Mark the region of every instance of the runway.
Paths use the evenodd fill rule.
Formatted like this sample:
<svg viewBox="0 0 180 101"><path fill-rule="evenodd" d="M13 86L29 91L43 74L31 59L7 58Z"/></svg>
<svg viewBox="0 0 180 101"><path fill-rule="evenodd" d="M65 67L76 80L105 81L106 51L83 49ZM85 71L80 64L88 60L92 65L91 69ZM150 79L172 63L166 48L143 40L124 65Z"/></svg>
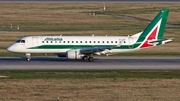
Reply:
<svg viewBox="0 0 180 101"><path fill-rule="evenodd" d="M180 69L180 57L97 57L94 62L87 62L80 60L69 60L65 58L51 57L33 57L31 61L28 62L24 59L26 58L16 57L0 57L0 70L31 70L38 69L42 70L47 69L70 69L74 70L83 69Z"/></svg>

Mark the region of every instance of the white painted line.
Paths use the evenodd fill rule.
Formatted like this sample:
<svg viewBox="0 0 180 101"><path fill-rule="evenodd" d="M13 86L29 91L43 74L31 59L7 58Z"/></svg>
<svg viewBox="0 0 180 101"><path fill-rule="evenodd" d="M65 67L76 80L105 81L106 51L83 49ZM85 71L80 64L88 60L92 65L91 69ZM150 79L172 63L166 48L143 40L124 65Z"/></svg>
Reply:
<svg viewBox="0 0 180 101"><path fill-rule="evenodd" d="M4 78L8 76L0 76L0 78Z"/></svg>

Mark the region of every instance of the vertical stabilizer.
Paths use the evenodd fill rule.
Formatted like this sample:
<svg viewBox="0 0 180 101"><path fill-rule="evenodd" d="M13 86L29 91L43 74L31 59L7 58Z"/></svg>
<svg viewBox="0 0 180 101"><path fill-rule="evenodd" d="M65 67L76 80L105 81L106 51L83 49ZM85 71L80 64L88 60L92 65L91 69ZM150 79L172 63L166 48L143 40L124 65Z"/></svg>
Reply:
<svg viewBox="0 0 180 101"><path fill-rule="evenodd" d="M158 40L163 38L163 36L167 20L169 12L169 10L168 9L164 9L159 12L159 13L152 21L142 33L139 37L137 41L138 42L142 43L141 48L147 47L149 46L153 46L153 45L148 43L148 41Z"/></svg>

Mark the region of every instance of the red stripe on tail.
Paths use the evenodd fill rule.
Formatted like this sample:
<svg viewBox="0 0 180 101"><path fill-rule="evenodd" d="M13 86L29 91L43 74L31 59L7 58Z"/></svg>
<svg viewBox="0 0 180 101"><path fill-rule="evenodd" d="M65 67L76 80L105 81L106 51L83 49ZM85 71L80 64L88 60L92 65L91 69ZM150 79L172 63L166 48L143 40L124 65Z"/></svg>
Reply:
<svg viewBox="0 0 180 101"><path fill-rule="evenodd" d="M157 32L158 26L154 29L154 30L146 40L140 48L144 48L149 47L154 45L147 42L150 40L155 39L156 39Z"/></svg>

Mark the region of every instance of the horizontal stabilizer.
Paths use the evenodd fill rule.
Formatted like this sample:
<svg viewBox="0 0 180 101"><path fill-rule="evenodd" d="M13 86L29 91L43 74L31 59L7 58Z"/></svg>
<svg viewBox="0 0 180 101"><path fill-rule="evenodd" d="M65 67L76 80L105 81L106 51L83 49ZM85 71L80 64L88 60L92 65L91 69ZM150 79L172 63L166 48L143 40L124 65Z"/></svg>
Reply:
<svg viewBox="0 0 180 101"><path fill-rule="evenodd" d="M171 42L172 42L172 39L174 38L171 38L167 39L161 39L157 40L149 41L149 43L153 43L162 42L164 44Z"/></svg>

